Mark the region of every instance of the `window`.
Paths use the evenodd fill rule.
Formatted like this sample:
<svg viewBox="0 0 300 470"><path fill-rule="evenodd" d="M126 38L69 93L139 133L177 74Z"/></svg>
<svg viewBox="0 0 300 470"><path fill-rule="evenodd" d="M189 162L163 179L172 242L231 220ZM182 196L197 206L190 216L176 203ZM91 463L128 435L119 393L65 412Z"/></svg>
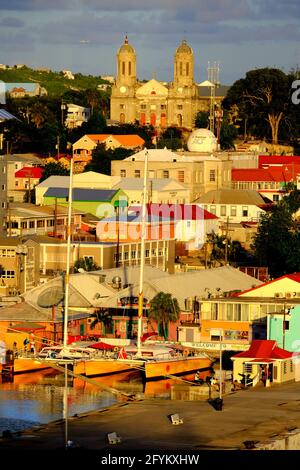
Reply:
<svg viewBox="0 0 300 470"><path fill-rule="evenodd" d="M183 105L177 105L177 109L180 110L184 109L183 108Z"/></svg>
<svg viewBox="0 0 300 470"><path fill-rule="evenodd" d="M218 304L216 303L212 303L211 306L211 320L218 320Z"/></svg>
<svg viewBox="0 0 300 470"><path fill-rule="evenodd" d="M45 221L43 220L38 220L37 223L37 227L40 228L45 226Z"/></svg>
<svg viewBox="0 0 300 470"><path fill-rule="evenodd" d="M2 185L2 190L5 190L5 184Z"/></svg>
<svg viewBox="0 0 300 470"><path fill-rule="evenodd" d="M15 187L18 187L18 181L15 181Z"/></svg>
<svg viewBox="0 0 300 470"><path fill-rule="evenodd" d="M129 75L131 75L132 65L130 61L128 64L128 71Z"/></svg>
<svg viewBox="0 0 300 470"><path fill-rule="evenodd" d="M184 172L183 170L179 170L178 173L178 181L180 182L184 182Z"/></svg>
<svg viewBox="0 0 300 470"><path fill-rule="evenodd" d="M120 176L123 178L127 177L126 176L126 170L125 169L121 169L120 172Z"/></svg>
<svg viewBox="0 0 300 470"><path fill-rule="evenodd" d="M279 202L279 195L278 194L274 194L273 197L273 202Z"/></svg>
<svg viewBox="0 0 300 470"><path fill-rule="evenodd" d="M209 210L212 214L216 215L216 206L215 205L211 205L210 208L210 210Z"/></svg>
<svg viewBox="0 0 300 470"><path fill-rule="evenodd" d="M216 181L216 171L214 170L210 170L209 175L209 181L212 182Z"/></svg>
<svg viewBox="0 0 300 470"><path fill-rule="evenodd" d="M23 222L25 221L21 222L21 228L23 229L27 229L27 222Z"/></svg>
<svg viewBox="0 0 300 470"><path fill-rule="evenodd" d="M237 213L237 206L231 206L230 213L231 216L236 217Z"/></svg>
<svg viewBox="0 0 300 470"><path fill-rule="evenodd" d="M164 179L169 178L169 171L167 170L163 170L163 178L166 178Z"/></svg>
<svg viewBox="0 0 300 470"><path fill-rule="evenodd" d="M226 216L226 207L225 205L221 205L220 214L222 216Z"/></svg>
<svg viewBox="0 0 300 470"><path fill-rule="evenodd" d="M164 104L160 105L161 110L165 110L166 109L166 105L162 105Z"/></svg>
<svg viewBox="0 0 300 470"><path fill-rule="evenodd" d="M141 104L141 109L145 110L147 107L147 105L145 104Z"/></svg>
<svg viewBox="0 0 300 470"><path fill-rule="evenodd" d="M129 258L129 252L124 252L124 260L128 260Z"/></svg>
<svg viewBox="0 0 300 470"><path fill-rule="evenodd" d="M139 170L134 170L134 177L136 178L140 178L141 176L141 171Z"/></svg>
<svg viewBox="0 0 300 470"><path fill-rule="evenodd" d="M35 226L35 222L33 221L29 221L29 228L34 228Z"/></svg>
<svg viewBox="0 0 300 470"><path fill-rule="evenodd" d="M248 215L248 206L242 206L242 215L243 217L247 217Z"/></svg>
<svg viewBox="0 0 300 470"><path fill-rule="evenodd" d="M290 363L290 372L293 372L293 360L291 360Z"/></svg>
<svg viewBox="0 0 300 470"><path fill-rule="evenodd" d="M289 330L289 322L290 324L289 320L284 320L283 323L283 331L285 331Z"/></svg>
<svg viewBox="0 0 300 470"><path fill-rule="evenodd" d="M131 258L134 259L136 258L136 251L134 250L132 251L131 252Z"/></svg>
<svg viewBox="0 0 300 470"><path fill-rule="evenodd" d="M287 372L287 364L285 361L283 364L283 374L285 375Z"/></svg>
<svg viewBox="0 0 300 470"><path fill-rule="evenodd" d="M150 253L150 250L148 249L146 250L145 251L145 257L149 257Z"/></svg>
<svg viewBox="0 0 300 470"><path fill-rule="evenodd" d="M244 363L244 373L247 374L251 374L252 372L252 366L253 368L252 364L248 364Z"/></svg>
<svg viewBox="0 0 300 470"><path fill-rule="evenodd" d="M47 227L51 227L54 226L54 220L47 220Z"/></svg>
<svg viewBox="0 0 300 470"><path fill-rule="evenodd" d="M120 104L120 109L125 109L125 105L124 104Z"/></svg>
<svg viewBox="0 0 300 470"><path fill-rule="evenodd" d="M189 74L189 63L186 63L186 76L190 75Z"/></svg>
<svg viewBox="0 0 300 470"><path fill-rule="evenodd" d="M122 65L122 75L125 75L125 63L123 60Z"/></svg>
<svg viewBox="0 0 300 470"><path fill-rule="evenodd" d="M2 204L2 208L6 208L6 203L4 202L2 202L1 206Z"/></svg>

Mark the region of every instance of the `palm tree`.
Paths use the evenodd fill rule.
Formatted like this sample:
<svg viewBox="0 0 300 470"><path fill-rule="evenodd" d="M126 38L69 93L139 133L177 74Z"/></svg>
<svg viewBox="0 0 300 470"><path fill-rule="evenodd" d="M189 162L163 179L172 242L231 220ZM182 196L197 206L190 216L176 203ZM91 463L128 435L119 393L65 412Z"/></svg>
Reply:
<svg viewBox="0 0 300 470"><path fill-rule="evenodd" d="M112 325L112 317L108 310L105 308L100 308L94 312L94 313L90 316L94 318L90 326L93 330L98 323L102 323L104 327L106 327L110 328Z"/></svg>
<svg viewBox="0 0 300 470"><path fill-rule="evenodd" d="M176 322L179 318L180 314L180 310L179 305L177 299L172 297L170 293L159 292L150 302L150 308L148 314L149 319L157 320L159 330L166 341L168 338L168 326L169 322Z"/></svg>

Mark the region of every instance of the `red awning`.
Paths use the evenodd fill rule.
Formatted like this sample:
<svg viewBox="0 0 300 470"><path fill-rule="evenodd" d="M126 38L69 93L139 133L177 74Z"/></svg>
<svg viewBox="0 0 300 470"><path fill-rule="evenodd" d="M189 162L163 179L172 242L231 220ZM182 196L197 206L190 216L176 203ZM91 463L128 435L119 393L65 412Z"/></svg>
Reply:
<svg viewBox="0 0 300 470"><path fill-rule="evenodd" d="M114 350L116 346L105 343L104 343L100 341L100 342L93 343L93 344L88 347L91 348L102 350Z"/></svg>
<svg viewBox="0 0 300 470"><path fill-rule="evenodd" d="M141 342L144 342L149 339L153 337L157 337L158 335L158 333L156 332L146 332L148 333L144 333L141 338Z"/></svg>

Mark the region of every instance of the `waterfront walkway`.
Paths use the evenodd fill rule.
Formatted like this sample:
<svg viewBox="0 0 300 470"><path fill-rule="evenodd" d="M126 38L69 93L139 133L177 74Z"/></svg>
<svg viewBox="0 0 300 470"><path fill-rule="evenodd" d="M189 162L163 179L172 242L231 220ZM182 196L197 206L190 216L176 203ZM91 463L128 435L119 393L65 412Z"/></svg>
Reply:
<svg viewBox="0 0 300 470"><path fill-rule="evenodd" d="M300 427L300 383L291 383L283 385L274 385L270 388L261 387L235 392L224 397L224 406L222 411L217 411L206 401L174 401L163 399L143 399L132 402L122 402L109 408L68 418L68 438L82 449L93 450L115 449L126 450L142 449L154 450L175 449L179 451L215 450L236 449L243 447L243 442L249 440L261 441L292 428ZM13 451L24 450L51 450L63 448L66 427L63 419L40 427L32 428L13 438L0 439L0 450ZM116 432L122 439L119 444L108 446L107 433ZM178 412L184 423L177 426L172 425L169 416Z"/></svg>

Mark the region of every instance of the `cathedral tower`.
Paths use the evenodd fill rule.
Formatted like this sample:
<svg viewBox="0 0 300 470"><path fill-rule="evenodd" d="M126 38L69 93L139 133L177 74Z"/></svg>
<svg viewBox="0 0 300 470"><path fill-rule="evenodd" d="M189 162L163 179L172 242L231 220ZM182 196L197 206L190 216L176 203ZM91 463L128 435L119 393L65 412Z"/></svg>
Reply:
<svg viewBox="0 0 300 470"><path fill-rule="evenodd" d="M177 48L174 59L174 86L180 86L185 87L183 86L191 87L194 83L194 59L193 52L191 48L184 39L181 45Z"/></svg>
<svg viewBox="0 0 300 470"><path fill-rule="evenodd" d="M128 43L128 38L126 34L123 46L122 44L117 55L117 71L116 84L121 87L122 86L126 88L126 86L135 86L137 78L136 77L136 53L133 47Z"/></svg>

